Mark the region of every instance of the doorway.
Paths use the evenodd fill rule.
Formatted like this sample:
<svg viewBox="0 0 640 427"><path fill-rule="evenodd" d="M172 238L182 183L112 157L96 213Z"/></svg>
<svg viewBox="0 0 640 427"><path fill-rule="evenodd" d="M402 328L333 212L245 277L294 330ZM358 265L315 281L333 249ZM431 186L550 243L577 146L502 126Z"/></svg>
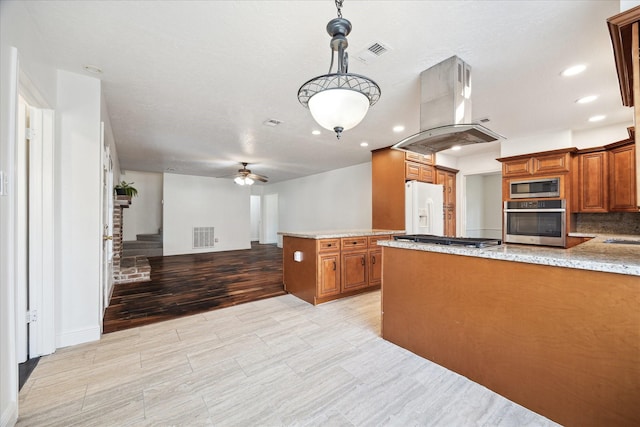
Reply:
<svg viewBox="0 0 640 427"><path fill-rule="evenodd" d="M277 233L278 229L278 194L262 195L261 211L262 223L260 241L261 244L274 244L278 243L279 248L283 246L278 241L278 237Z"/></svg>
<svg viewBox="0 0 640 427"><path fill-rule="evenodd" d="M481 238L502 238L502 186L501 171L481 174L467 175L464 178L465 186L465 200L463 213L464 237Z"/></svg>
<svg viewBox="0 0 640 427"><path fill-rule="evenodd" d="M262 240L260 235L261 229L261 196L257 195L250 195L250 242L258 242Z"/></svg>

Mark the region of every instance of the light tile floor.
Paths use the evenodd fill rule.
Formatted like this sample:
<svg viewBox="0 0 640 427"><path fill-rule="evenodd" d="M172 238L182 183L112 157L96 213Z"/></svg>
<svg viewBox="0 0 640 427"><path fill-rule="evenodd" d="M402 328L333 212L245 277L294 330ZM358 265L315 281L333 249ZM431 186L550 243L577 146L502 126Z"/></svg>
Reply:
<svg viewBox="0 0 640 427"><path fill-rule="evenodd" d="M293 296L287 295L105 335L97 342L61 349L51 356L43 357L20 393L18 426L163 426L167 425L268 426L551 426L555 423L510 401L467 379L380 338L380 295L378 291L313 307Z"/></svg>

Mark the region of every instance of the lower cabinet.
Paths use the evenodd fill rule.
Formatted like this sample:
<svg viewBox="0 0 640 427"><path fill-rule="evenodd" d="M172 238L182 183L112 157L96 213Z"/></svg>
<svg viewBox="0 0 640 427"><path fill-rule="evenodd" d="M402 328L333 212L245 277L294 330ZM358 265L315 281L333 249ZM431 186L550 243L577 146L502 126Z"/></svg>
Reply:
<svg viewBox="0 0 640 427"><path fill-rule="evenodd" d="M318 268L317 295L320 297L325 297L339 294L341 290L341 267L340 252L329 254L322 254L318 256Z"/></svg>
<svg viewBox="0 0 640 427"><path fill-rule="evenodd" d="M318 239L283 236L283 275L285 290L312 304L316 304L366 291L381 285L382 269L382 249L377 246L377 240L389 240L391 235L375 235L344 238Z"/></svg>
<svg viewBox="0 0 640 427"><path fill-rule="evenodd" d="M368 252L369 265L368 276L369 286L376 286L381 284L382 276L382 249L370 249Z"/></svg>
<svg viewBox="0 0 640 427"><path fill-rule="evenodd" d="M342 291L347 291L359 289L368 286L367 255L367 250L343 252L342 257Z"/></svg>

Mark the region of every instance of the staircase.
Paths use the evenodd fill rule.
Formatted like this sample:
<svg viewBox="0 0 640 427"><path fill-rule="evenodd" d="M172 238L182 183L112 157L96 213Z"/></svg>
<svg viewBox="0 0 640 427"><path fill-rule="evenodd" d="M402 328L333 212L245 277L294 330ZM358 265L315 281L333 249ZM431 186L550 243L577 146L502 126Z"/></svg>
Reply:
<svg viewBox="0 0 640 427"><path fill-rule="evenodd" d="M123 251L122 256L127 257L144 256L146 257L163 256L163 237L162 230L157 234L140 234L136 235L136 240L130 241L123 241Z"/></svg>

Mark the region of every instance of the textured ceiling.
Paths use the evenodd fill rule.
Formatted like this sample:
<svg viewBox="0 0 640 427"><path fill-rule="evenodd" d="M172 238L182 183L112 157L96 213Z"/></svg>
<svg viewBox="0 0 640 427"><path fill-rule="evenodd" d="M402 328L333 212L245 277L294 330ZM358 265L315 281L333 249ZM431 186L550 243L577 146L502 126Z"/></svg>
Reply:
<svg viewBox="0 0 640 427"><path fill-rule="evenodd" d="M342 12L354 25L349 38L350 72L367 75L381 85L382 97L359 126L344 133L341 140L315 124L309 112L298 103L296 95L300 84L329 70L330 54L326 23L337 15L334 1L25 1L56 68L84 74L83 65L98 65L121 165L124 170L163 172L170 168L179 173L219 177L236 171L244 160L253 172L269 176L275 182L370 161L370 149L385 147L419 131L420 72L455 54L473 67L473 119L490 118L487 127L511 139L565 129L577 130L617 123L631 123L631 110L621 106L606 18L619 12L618 1L381 1L345 0ZM390 50L368 65L356 59L358 53L374 42L384 44ZM559 77L560 70L579 62L589 66L583 74L570 79ZM587 94L600 95L596 103L576 105L575 100ZM608 119L595 125L586 121L593 114L606 114ZM483 147L466 147L455 155L466 155ZM262 124L270 118L283 122L274 128ZM406 128L402 133L393 133L392 127L401 123ZM315 128L323 131L317 136L310 134ZM364 140L370 144L366 149L359 146Z"/></svg>

